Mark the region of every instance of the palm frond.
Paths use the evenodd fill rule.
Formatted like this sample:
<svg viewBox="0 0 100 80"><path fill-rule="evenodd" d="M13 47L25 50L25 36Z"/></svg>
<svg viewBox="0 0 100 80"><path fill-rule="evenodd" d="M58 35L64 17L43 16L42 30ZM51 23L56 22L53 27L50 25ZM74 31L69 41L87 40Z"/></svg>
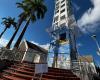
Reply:
<svg viewBox="0 0 100 80"><path fill-rule="evenodd" d="M23 11L23 13L22 13L18 16L26 15L25 19L26 17L26 20L28 16L29 18L30 14L32 18L30 19L33 21L37 19L35 18L39 19L43 19L45 15L46 11L47 13L47 8L45 4L44 5L44 0L24 0L20 3L16 3L19 9L20 7ZM34 16L34 14L35 14L35 15Z"/></svg>
<svg viewBox="0 0 100 80"><path fill-rule="evenodd" d="M17 2L16 4L18 8L22 7L24 5L21 3Z"/></svg>
<svg viewBox="0 0 100 80"><path fill-rule="evenodd" d="M31 15L31 21L34 22L36 21L36 17L33 13L33 15Z"/></svg>
<svg viewBox="0 0 100 80"><path fill-rule="evenodd" d="M9 17L10 16L2 18L2 20L1 24L5 25L7 28L10 28L10 26L16 23L15 20L15 18Z"/></svg>

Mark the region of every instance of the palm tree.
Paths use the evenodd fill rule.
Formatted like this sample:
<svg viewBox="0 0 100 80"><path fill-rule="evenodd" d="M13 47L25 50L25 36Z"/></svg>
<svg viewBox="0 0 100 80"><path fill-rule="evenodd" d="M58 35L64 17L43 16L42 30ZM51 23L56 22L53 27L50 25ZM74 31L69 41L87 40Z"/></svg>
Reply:
<svg viewBox="0 0 100 80"><path fill-rule="evenodd" d="M46 6L44 4L44 0L25 0L20 3L17 3L18 7L22 9L23 11L24 12L20 14L23 15L23 14L26 15L25 18L26 22L25 26L22 31L17 41L14 46L16 48L18 48L21 41L23 37L28 26L31 20L33 22L37 20L35 19L43 19L47 10Z"/></svg>
<svg viewBox="0 0 100 80"><path fill-rule="evenodd" d="M12 24L13 26L16 30L16 25L15 18L7 17L8 18L5 17L1 19L3 20L2 23L4 26L5 24L5 29L3 31L0 35L0 39L1 38L3 34L4 34L7 29L11 27Z"/></svg>
<svg viewBox="0 0 100 80"><path fill-rule="evenodd" d="M17 28L10 40L7 45L6 48L10 49L10 47L18 31L22 23L25 19L26 15L25 14L21 14L20 16L19 14L19 19L16 25L17 27Z"/></svg>

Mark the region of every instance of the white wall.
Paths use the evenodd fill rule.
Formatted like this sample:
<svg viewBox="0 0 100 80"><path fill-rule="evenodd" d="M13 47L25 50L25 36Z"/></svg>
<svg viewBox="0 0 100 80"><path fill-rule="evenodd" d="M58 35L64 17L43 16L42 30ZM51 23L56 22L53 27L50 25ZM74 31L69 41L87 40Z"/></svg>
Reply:
<svg viewBox="0 0 100 80"><path fill-rule="evenodd" d="M47 54L44 55L43 53L40 53L32 49L28 49L26 53L25 52L25 56L23 61L25 61L37 63L47 63Z"/></svg>
<svg viewBox="0 0 100 80"><path fill-rule="evenodd" d="M22 62L25 61L37 63L41 62L39 63L47 63L47 54L42 53L38 53L40 52L33 50L35 49L28 48L28 47L25 41L23 41L20 46L19 48L22 52L23 51L24 54L23 55Z"/></svg>
<svg viewBox="0 0 100 80"><path fill-rule="evenodd" d="M49 54L41 54L40 61L38 62L43 63L47 63L47 55Z"/></svg>
<svg viewBox="0 0 100 80"><path fill-rule="evenodd" d="M65 23L67 27L68 25L68 13L67 8L68 10L67 2L68 4L67 0L65 0L62 4L61 1L63 0L59 0L59 1L55 2L55 4L54 16L52 24L52 26L53 26L57 27L55 25L58 21L58 26L61 27L63 26L59 26L64 23ZM57 13L55 13L56 11L56 4L59 2L59 10L58 8L59 12ZM55 22L54 23L54 19L57 15L58 16L58 20ZM62 16L65 15L65 19L61 20L60 17ZM60 13L61 9L62 10L64 9L66 10L62 13ZM65 2L65 6L64 6L61 8L61 4L62 6ZM54 27L54 29L55 29L55 28Z"/></svg>
<svg viewBox="0 0 100 80"><path fill-rule="evenodd" d="M39 54L35 54L34 61L34 63L39 63L40 59L40 55Z"/></svg>
<svg viewBox="0 0 100 80"><path fill-rule="evenodd" d="M21 51L26 51L27 49L27 47L24 40L20 45L19 48Z"/></svg>
<svg viewBox="0 0 100 80"><path fill-rule="evenodd" d="M28 49L26 53L23 61L33 62L33 60L35 56L36 52L35 54L33 49Z"/></svg>

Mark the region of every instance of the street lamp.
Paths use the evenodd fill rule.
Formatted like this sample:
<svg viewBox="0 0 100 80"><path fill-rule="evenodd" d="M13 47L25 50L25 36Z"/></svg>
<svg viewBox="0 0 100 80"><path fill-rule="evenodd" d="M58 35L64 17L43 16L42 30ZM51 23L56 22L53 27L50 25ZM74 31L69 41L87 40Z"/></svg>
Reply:
<svg viewBox="0 0 100 80"><path fill-rule="evenodd" d="M96 35L93 35L91 36L92 38L95 42L98 50L97 49L97 53L100 57L100 47L98 42L96 38Z"/></svg>

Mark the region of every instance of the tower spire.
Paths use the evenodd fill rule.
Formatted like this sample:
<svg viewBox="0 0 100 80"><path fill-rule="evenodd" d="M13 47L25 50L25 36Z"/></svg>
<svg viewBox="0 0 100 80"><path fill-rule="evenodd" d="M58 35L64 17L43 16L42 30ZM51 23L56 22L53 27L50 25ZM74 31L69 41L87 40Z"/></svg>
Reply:
<svg viewBox="0 0 100 80"><path fill-rule="evenodd" d="M69 49L71 50L64 55L68 55L69 53L70 57L68 60L70 60L71 63L69 64L72 66L75 66L76 64L74 65L73 62L73 61L77 61L78 57L76 46L75 30L76 24L75 18L73 12L71 2L71 0L55 0L55 7L53 19L52 26L52 30L50 30L50 32L52 36L54 39L53 41L55 41L54 43L54 47L53 52L54 50L53 54L54 53L53 67L57 67L59 66L59 63L58 66L57 65L57 61L59 57L58 55L61 53L63 53L63 51L59 52L59 48L64 45L69 45ZM65 44L60 44L63 43ZM72 68L74 67L70 67Z"/></svg>

